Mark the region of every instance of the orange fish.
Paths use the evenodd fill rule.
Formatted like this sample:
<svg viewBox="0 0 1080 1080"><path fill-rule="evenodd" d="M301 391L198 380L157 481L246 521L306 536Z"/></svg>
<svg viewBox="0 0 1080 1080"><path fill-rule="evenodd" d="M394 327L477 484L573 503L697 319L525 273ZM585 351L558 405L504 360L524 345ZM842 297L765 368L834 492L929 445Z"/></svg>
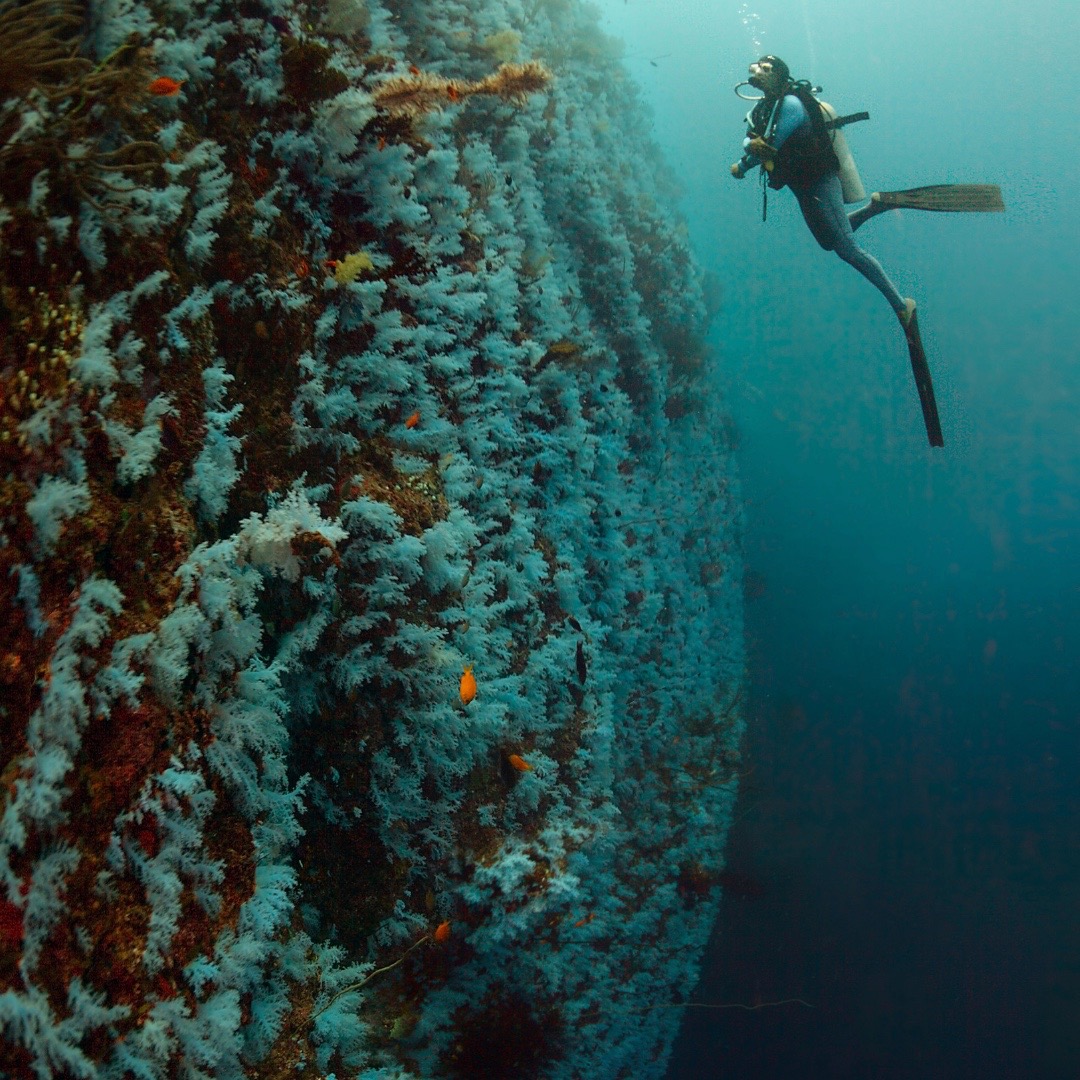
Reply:
<svg viewBox="0 0 1080 1080"><path fill-rule="evenodd" d="M451 922L447 920L438 925L433 934L433 938L436 943L441 944L445 943L449 938L451 934Z"/></svg>
<svg viewBox="0 0 1080 1080"><path fill-rule="evenodd" d="M418 66L414 64L410 64L408 68L409 72L414 75L417 75L421 74L421 70Z"/></svg>
<svg viewBox="0 0 1080 1080"><path fill-rule="evenodd" d="M162 76L154 80L148 85L147 90L155 96L172 97L177 95L184 84L184 81L178 81L166 76Z"/></svg>
<svg viewBox="0 0 1080 1080"><path fill-rule="evenodd" d="M464 669L460 682L459 689L459 693L462 704L468 704L475 698L477 691L477 685L476 680L472 672L472 665L467 665Z"/></svg>
<svg viewBox="0 0 1080 1080"><path fill-rule="evenodd" d="M507 759L510 765L519 772L532 771L532 766L521 757L515 754L510 754Z"/></svg>
<svg viewBox="0 0 1080 1080"><path fill-rule="evenodd" d="M417 410L408 417L404 422L406 428L411 429L416 427L420 420L420 412Z"/></svg>
<svg viewBox="0 0 1080 1080"><path fill-rule="evenodd" d="M455 102L459 100L461 95L456 86L452 83L447 85L446 90L447 95L450 100Z"/></svg>

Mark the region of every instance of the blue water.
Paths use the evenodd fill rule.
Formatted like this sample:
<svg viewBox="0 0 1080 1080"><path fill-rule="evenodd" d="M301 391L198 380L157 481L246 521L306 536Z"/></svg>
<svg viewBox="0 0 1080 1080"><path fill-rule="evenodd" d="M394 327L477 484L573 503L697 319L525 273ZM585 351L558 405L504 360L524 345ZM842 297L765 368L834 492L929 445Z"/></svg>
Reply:
<svg viewBox="0 0 1080 1080"><path fill-rule="evenodd" d="M682 175L693 243L702 263L718 276L724 302L714 330L739 431L748 508L747 561L757 583L747 607L754 677L745 784L729 859L729 886L695 1002L755 1005L794 997L805 1001L754 1009L689 1009L668 1077L1019 1077L1052 1080L1080 1077L1080 916L1080 674L1080 335L1075 283L1080 280L1080 154L1069 103L1080 58L1080 17L1075 3L878 2L694 3L606 0L604 27L626 41L627 63L655 112L655 134ZM1000 183L1006 215L888 214L858 233L905 294L918 298L947 447L928 449L902 338L883 299L847 266L816 248L789 193L772 193L765 225L755 180L732 181L746 107L730 91L759 53L775 51L843 113L868 108L872 119L848 132L867 190L959 181Z"/></svg>

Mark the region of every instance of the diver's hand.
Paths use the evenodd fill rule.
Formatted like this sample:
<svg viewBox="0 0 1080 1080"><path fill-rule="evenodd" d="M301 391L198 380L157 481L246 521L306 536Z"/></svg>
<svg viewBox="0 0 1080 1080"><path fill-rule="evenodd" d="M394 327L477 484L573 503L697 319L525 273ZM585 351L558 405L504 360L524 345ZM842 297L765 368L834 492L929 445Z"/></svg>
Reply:
<svg viewBox="0 0 1080 1080"><path fill-rule="evenodd" d="M737 179L741 179L745 177L746 173L742 170L741 163L737 162L732 165L730 170L733 177Z"/></svg>
<svg viewBox="0 0 1080 1080"><path fill-rule="evenodd" d="M747 148L749 152L762 161L775 159L777 155L778 151L764 140L762 137L755 137L750 140Z"/></svg>

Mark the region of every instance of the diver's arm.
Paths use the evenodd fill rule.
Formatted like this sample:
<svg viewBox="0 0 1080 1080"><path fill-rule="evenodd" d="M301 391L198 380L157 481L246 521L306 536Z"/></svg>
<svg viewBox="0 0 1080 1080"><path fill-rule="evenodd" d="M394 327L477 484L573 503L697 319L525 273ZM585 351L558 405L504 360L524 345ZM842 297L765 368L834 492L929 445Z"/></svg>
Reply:
<svg viewBox="0 0 1080 1080"><path fill-rule="evenodd" d="M763 160L756 155L755 150L760 150L768 146L761 138L747 136L743 141L744 154L731 168L732 175L739 179L743 178L749 171L763 164Z"/></svg>
<svg viewBox="0 0 1080 1080"><path fill-rule="evenodd" d="M739 161L731 166L731 173L736 179L740 179L744 178L746 174L760 163L749 156L744 154Z"/></svg>
<svg viewBox="0 0 1080 1080"><path fill-rule="evenodd" d="M809 122L809 116L805 107L798 97L792 94L787 94L781 103L776 125L771 144L778 151L784 144L796 131Z"/></svg>
<svg viewBox="0 0 1080 1080"><path fill-rule="evenodd" d="M770 148L778 151L789 138L800 128L810 120L806 109L797 96L789 94L784 97L780 105L777 121ZM762 161L750 148L755 139L749 136L743 140L744 155L732 169L732 174L740 179L753 168L761 165Z"/></svg>

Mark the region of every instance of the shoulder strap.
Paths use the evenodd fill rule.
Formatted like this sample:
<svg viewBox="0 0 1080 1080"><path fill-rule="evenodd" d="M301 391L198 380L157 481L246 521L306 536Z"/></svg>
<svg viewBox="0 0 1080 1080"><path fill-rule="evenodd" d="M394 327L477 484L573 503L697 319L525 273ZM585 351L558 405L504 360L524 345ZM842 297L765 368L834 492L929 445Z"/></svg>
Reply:
<svg viewBox="0 0 1080 1080"><path fill-rule="evenodd" d="M868 120L870 117L869 111L861 111L850 115L836 117L836 118L825 122L824 126L828 130L838 129L852 123Z"/></svg>
<svg viewBox="0 0 1080 1080"><path fill-rule="evenodd" d="M771 129L775 129L781 97L769 103L768 99L762 99L754 108L749 116L749 126L752 133L757 136L768 139Z"/></svg>
<svg viewBox="0 0 1080 1080"><path fill-rule="evenodd" d="M824 132L826 128L824 115L820 104L814 95L810 83L806 80L800 80L792 84L789 91L800 100L806 109L812 126L816 132Z"/></svg>

